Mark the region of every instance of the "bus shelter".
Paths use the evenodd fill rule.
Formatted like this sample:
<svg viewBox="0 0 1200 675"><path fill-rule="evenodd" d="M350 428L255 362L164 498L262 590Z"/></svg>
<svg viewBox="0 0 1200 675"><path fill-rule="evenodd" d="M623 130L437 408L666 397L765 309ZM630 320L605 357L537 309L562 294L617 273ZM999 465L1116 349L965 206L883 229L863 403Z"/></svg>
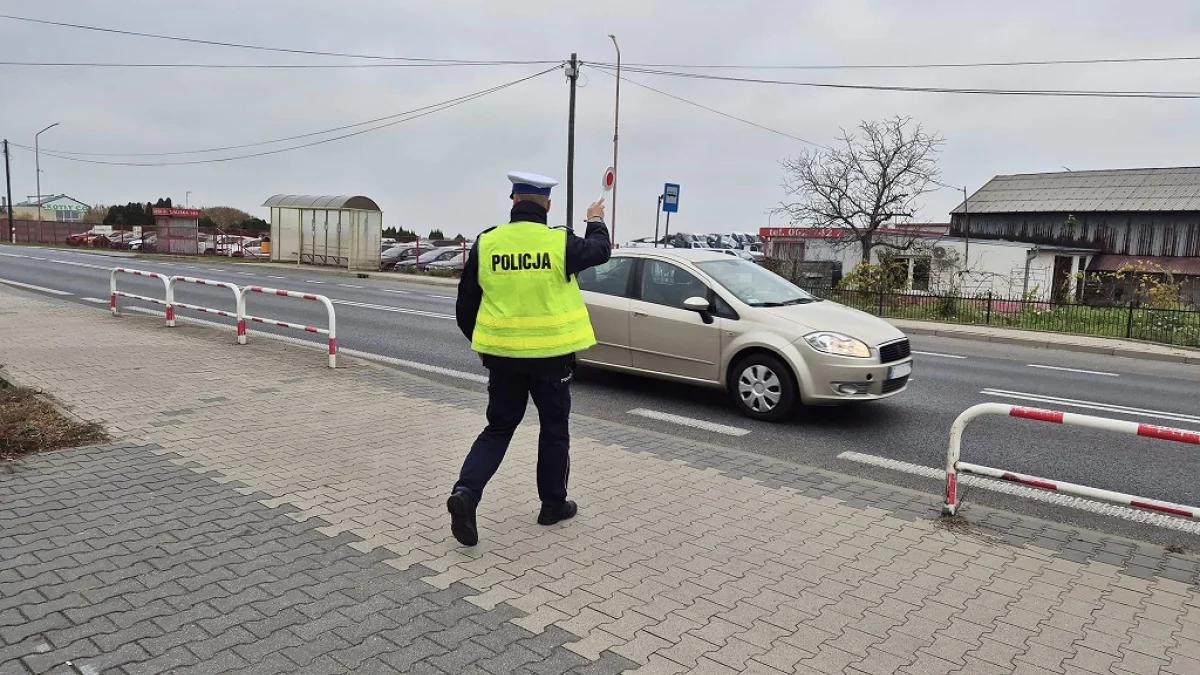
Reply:
<svg viewBox="0 0 1200 675"><path fill-rule="evenodd" d="M199 222L202 217L201 209L153 207L152 212L156 225L156 250L161 253L184 254L196 255L205 252L200 244L201 238L199 228Z"/></svg>
<svg viewBox="0 0 1200 675"><path fill-rule="evenodd" d="M270 209L271 239L270 261L341 267L350 270L379 270L382 245L382 213L376 202L365 196L339 195L335 196L289 195L280 194L271 197L262 205Z"/></svg>

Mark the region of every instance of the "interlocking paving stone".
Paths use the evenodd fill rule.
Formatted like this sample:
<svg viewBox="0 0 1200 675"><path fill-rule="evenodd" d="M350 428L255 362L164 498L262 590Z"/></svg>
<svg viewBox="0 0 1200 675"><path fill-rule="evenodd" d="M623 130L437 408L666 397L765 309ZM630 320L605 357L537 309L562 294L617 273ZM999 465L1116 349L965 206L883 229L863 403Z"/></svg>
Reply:
<svg viewBox="0 0 1200 675"><path fill-rule="evenodd" d="M1113 663L1183 674L1196 663L1184 636L1200 633L1200 560L1152 546L987 509L972 508L972 529L952 532L936 525L937 498L725 448L578 416L573 422L573 493L581 502L580 518L549 529L535 526L536 498L531 489L537 429L522 428L480 511L482 546L464 551L449 538L442 500L481 421L483 395L349 360L335 372L310 362L313 353L262 340L233 349L204 329L158 330L154 323L0 294L0 310L19 314L5 358L15 379L53 392L83 415L108 420L128 443L40 456L0 474L0 583L14 585L13 595L0 597L0 669L79 643L108 648L91 658L102 666L124 658L126 672L347 672L561 673L566 672L888 672L1017 672L1051 665L1063 653L1063 670ZM408 433L402 445L376 421L404 408ZM127 353L154 364L133 381L120 377ZM133 413L127 401L145 401L151 391L158 407ZM256 378L228 378L230 366L256 372ZM195 637L179 644L163 640L175 630Z"/></svg>
<svg viewBox="0 0 1200 675"><path fill-rule="evenodd" d="M472 589L440 590L419 580L431 571L417 568L402 572L343 544L321 557L347 588L369 591L368 597L339 608L327 607L315 617L298 609L313 606L313 596L304 593L324 583L302 574L302 584L286 583L293 571L287 556L272 555L270 542L286 541L286 551L302 550L307 543L321 551L329 540L311 524L298 529L288 516L181 466L149 448L125 444L42 455L26 460L19 471L0 475L0 505L24 496L61 497L95 487L106 499L68 506L44 499L47 510L0 511L0 524L7 528L40 521L45 513L82 519L99 531L117 532L129 518L149 518L172 511L171 496L155 489L166 476L183 483L200 500L221 501L223 509L209 511L209 517L228 526L221 539L235 545L237 564L254 561L255 571L235 577L211 576L190 592L169 576L142 575L82 594L70 591L71 583L45 572L33 578L40 585L5 597L10 606L0 617L0 673L51 673L70 660L83 672L140 674L176 672L311 672L337 666L332 672L351 672L378 656L390 671L421 662L451 664L466 658L460 646L469 637L480 641L481 666L498 675L536 661L584 665L562 648L578 638L557 628L537 635L510 622L523 615L510 607L487 611L462 600ZM211 537L205 521L184 519L178 511L171 531L183 550L207 550ZM46 550L73 545L71 532L45 528L41 538L26 536L27 548ZM227 602L219 612L201 590L224 582L238 596L253 598L246 604ZM17 575L31 571L11 549L0 549L0 570ZM605 653L600 660L612 673L632 667L634 662ZM262 537L244 527L253 520L290 534ZM118 554L99 534L82 543L86 548ZM131 459L115 471L107 469L114 459ZM384 593L402 593L409 600L397 602ZM339 634L353 639L343 640L328 631L340 625ZM169 595L178 601L170 606L161 596ZM454 639L434 640L440 633ZM421 614L405 615L413 607Z"/></svg>

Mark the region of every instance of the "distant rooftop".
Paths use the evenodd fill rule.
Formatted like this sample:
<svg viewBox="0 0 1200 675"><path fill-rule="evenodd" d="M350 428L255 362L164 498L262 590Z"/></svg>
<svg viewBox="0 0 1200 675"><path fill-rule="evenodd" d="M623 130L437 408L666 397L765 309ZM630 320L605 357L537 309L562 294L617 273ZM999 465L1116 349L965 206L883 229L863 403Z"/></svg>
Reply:
<svg viewBox="0 0 1200 675"><path fill-rule="evenodd" d="M1050 212L1055 213L1172 211L1200 211L1200 167L1123 169L1004 175L996 176L971 196L966 203L968 213ZM962 215L965 206L961 203L950 212Z"/></svg>

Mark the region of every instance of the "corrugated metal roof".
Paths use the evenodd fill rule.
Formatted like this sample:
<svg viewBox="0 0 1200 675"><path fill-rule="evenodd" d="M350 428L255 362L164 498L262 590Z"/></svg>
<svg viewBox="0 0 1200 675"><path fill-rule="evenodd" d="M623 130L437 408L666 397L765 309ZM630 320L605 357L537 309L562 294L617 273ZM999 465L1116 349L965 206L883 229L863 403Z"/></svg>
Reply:
<svg viewBox="0 0 1200 675"><path fill-rule="evenodd" d="M296 208L335 210L344 209L374 211L381 210L373 200L364 196L336 195L325 195L321 196L309 195L292 195L276 194L263 203L263 207Z"/></svg>
<svg viewBox="0 0 1200 675"><path fill-rule="evenodd" d="M1080 171L996 176L966 200L968 213L999 213L1044 212L1065 213L1155 211L1200 211L1200 167L1163 168ZM959 214L965 211L961 202L951 213Z"/></svg>
<svg viewBox="0 0 1200 675"><path fill-rule="evenodd" d="M1187 276L1200 276L1200 258L1196 257L1133 256L1121 255L1099 255L1092 259L1088 267L1088 272L1115 272L1128 265L1135 270L1144 270L1148 272L1169 272L1176 275Z"/></svg>

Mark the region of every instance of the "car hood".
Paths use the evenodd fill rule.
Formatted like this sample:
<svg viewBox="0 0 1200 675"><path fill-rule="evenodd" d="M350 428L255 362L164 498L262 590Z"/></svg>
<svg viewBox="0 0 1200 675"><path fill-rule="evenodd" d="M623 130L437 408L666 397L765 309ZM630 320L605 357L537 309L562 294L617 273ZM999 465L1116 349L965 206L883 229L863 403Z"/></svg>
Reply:
<svg viewBox="0 0 1200 675"><path fill-rule="evenodd" d="M805 333L813 331L828 331L841 333L863 341L872 346L906 337L904 333L883 319L862 311L830 301L822 301L807 304L768 308L755 308L755 312L764 312L777 319L781 319L803 327Z"/></svg>

